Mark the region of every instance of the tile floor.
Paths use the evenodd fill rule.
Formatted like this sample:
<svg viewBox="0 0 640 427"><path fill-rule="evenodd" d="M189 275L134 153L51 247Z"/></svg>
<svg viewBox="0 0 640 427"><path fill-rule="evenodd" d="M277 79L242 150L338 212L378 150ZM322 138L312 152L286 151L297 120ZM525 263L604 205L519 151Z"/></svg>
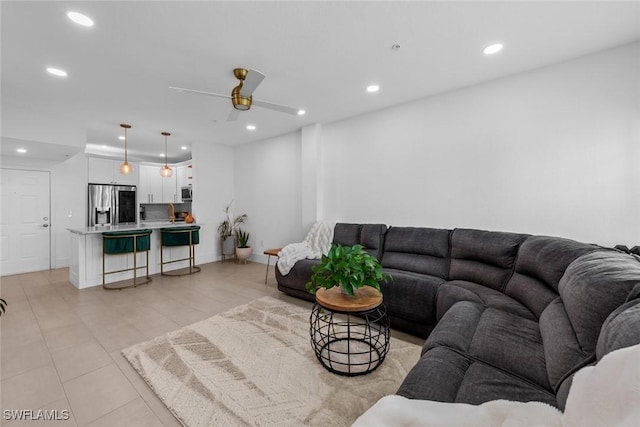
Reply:
<svg viewBox="0 0 640 427"><path fill-rule="evenodd" d="M0 367L1 376L0 399L2 403L2 425L12 427L30 423L26 421L6 421L4 410L55 410L61 417L67 410L71 417L66 421L52 421L55 425L74 426L181 426L119 352L126 347L155 337L264 296L280 298L311 308L311 304L285 295L277 291L272 266L268 283L264 284L265 265L257 263L242 265L218 262L201 265L202 271L191 276L171 277L155 275L151 284L124 290L104 290L101 286L78 290L68 281L68 269L59 269L4 277L0 278L0 294L8 303L7 312L0 317L1 330L0 337L1 346ZM422 340L394 332L394 336L417 343ZM50 423L40 420L29 424L43 426Z"/></svg>

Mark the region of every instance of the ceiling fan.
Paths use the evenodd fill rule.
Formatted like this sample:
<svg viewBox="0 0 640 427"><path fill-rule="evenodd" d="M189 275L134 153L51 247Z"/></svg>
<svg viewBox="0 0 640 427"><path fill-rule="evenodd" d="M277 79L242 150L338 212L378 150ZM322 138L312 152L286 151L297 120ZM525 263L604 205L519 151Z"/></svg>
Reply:
<svg viewBox="0 0 640 427"><path fill-rule="evenodd" d="M228 116L227 121L236 121L241 111L249 110L253 105L293 115L300 115L305 114L300 110L295 108L269 102L253 99L252 94L264 79L265 75L258 71L252 69L236 68L233 70L234 76L241 82L232 91L230 96L228 95L208 92L190 89L175 87L168 87L170 89L182 92L213 96L223 98L231 99L234 108Z"/></svg>

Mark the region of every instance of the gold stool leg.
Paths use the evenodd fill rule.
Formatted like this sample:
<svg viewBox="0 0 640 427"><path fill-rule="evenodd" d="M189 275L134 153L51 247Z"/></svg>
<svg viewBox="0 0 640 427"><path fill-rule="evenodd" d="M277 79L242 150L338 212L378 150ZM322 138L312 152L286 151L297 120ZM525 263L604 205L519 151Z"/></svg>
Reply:
<svg viewBox="0 0 640 427"><path fill-rule="evenodd" d="M137 236L133 236L133 243L134 247L133 248L134 266L134 270L133 287L137 286Z"/></svg>
<svg viewBox="0 0 640 427"><path fill-rule="evenodd" d="M106 278L105 267L105 239L103 236L103 243L102 262L102 272L103 284L102 282L103 288L105 285Z"/></svg>

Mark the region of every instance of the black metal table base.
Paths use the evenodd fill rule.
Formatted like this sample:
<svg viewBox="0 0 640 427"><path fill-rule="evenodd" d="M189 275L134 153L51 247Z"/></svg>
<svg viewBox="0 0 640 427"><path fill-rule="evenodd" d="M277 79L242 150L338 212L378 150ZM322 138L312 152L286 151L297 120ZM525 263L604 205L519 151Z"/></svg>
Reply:
<svg viewBox="0 0 640 427"><path fill-rule="evenodd" d="M310 329L311 345L320 363L330 372L346 376L355 376L367 374L375 370L384 360L389 350L390 326L385 306L381 305L371 310L357 313L348 313L329 310L316 303L313 308L310 318Z"/></svg>

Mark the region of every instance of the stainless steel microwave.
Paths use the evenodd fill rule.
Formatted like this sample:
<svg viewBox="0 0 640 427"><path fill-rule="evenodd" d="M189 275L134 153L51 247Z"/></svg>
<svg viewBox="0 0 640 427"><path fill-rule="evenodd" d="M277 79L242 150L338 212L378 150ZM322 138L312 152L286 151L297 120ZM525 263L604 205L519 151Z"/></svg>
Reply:
<svg viewBox="0 0 640 427"><path fill-rule="evenodd" d="M185 186L181 187L181 197L183 201L192 201L192 186L188 185L190 186Z"/></svg>

